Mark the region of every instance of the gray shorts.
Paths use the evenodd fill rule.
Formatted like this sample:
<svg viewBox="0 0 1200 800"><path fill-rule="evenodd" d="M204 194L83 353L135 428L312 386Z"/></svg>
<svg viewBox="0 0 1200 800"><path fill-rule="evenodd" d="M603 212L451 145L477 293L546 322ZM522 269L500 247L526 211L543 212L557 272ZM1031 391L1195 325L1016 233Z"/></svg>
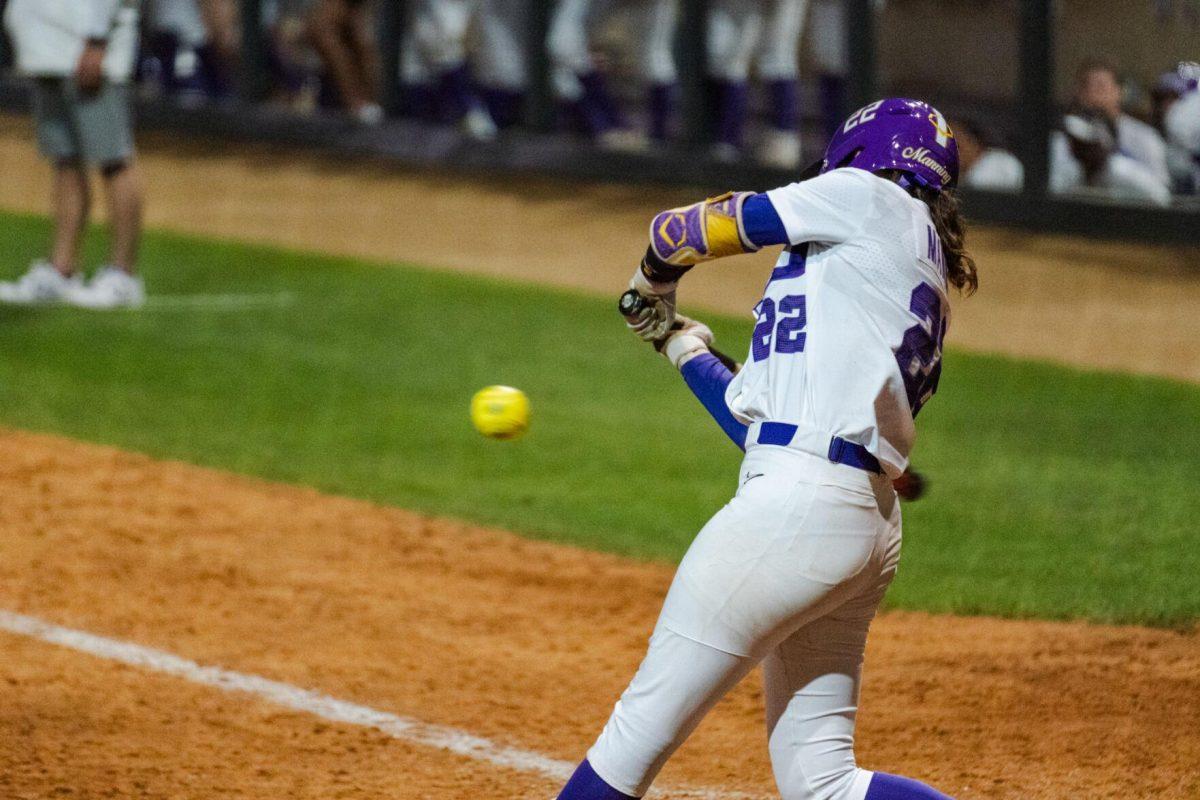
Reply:
<svg viewBox="0 0 1200 800"><path fill-rule="evenodd" d="M103 166L123 164L132 157L134 151L129 84L104 82L101 89L94 95L83 95L72 78L39 78L35 80L34 107L39 149L48 158L57 162L78 161Z"/></svg>

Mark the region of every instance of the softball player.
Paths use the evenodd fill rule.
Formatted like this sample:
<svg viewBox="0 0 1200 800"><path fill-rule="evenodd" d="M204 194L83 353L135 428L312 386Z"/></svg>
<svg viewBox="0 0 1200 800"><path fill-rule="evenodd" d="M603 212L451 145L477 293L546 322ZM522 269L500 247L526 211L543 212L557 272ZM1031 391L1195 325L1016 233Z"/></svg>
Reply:
<svg viewBox="0 0 1200 800"><path fill-rule="evenodd" d="M759 158L765 163L785 169L798 167L800 160L798 77L798 52L808 0L716 0L710 6L708 20L708 73L712 82L717 104L717 156L733 158L740 153L747 114L750 70L753 65L768 94L769 124L760 147Z"/></svg>
<svg viewBox="0 0 1200 800"><path fill-rule="evenodd" d="M552 83L555 94L585 133L602 144L617 149L639 149L643 143L640 136L632 130L622 110L608 87L607 77L592 57L592 37L606 15L620 4L613 0L560 0L555 8L547 38L547 50L552 63ZM678 0L637 0L631 4L640 17L635 43L639 73L647 88L650 137L659 140L667 138L678 76L672 51L678 15Z"/></svg>
<svg viewBox="0 0 1200 800"><path fill-rule="evenodd" d="M949 312L948 285L970 292L977 286L974 262L963 248L963 228L953 193L959 163L953 135L940 113L923 102L893 98L870 104L847 119L829 144L818 176L762 194L732 193L658 215L651 224L651 245L631 284L648 305L630 325L639 336L655 342L729 436L746 450L736 496L702 529L679 566L643 662L594 745L559 796L560 800L624 800L644 796L662 766L719 698L762 661L764 670L769 750L778 787L784 800L935 800L946 796L917 781L857 768L852 737L868 627L897 568L901 536L900 510L891 480L904 472L914 440L914 416L937 389ZM678 278L699 262L779 244L786 245L761 299L746 365L734 376L709 352L712 335L703 325L674 315Z"/></svg>

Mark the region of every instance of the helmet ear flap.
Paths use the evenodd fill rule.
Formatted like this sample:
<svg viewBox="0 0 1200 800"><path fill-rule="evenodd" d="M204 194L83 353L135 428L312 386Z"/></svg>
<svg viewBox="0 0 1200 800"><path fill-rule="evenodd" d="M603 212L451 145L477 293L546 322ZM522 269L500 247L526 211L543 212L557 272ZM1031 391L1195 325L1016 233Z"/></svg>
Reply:
<svg viewBox="0 0 1200 800"><path fill-rule="evenodd" d="M831 166L831 169L836 169L848 166L854 162L863 151L866 148L859 147L850 151L838 164Z"/></svg>

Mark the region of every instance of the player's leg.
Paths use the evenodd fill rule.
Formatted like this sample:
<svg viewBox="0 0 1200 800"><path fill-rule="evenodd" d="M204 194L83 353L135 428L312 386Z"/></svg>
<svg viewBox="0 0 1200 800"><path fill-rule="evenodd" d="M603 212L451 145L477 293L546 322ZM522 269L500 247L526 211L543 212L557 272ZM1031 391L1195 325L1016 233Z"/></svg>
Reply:
<svg viewBox="0 0 1200 800"><path fill-rule="evenodd" d="M649 115L648 133L654 141L664 141L668 139L674 114L678 79L674 51L679 9L678 0L646 0L643 10L645 22L641 27L641 72L647 88L647 100Z"/></svg>
<svg viewBox="0 0 1200 800"><path fill-rule="evenodd" d="M372 20L373 6L364 0L348 0L348 9L344 39L351 53L358 83L368 101L366 109L360 109L359 115L362 120L371 123L382 121L383 111L380 105L382 72L379 58L378 43L375 39Z"/></svg>
<svg viewBox="0 0 1200 800"><path fill-rule="evenodd" d="M108 203L111 234L111 252L108 264L132 275L136 270L137 258L141 235L144 199L143 186L138 165L132 157L124 161L116 162L104 166L101 171Z"/></svg>
<svg viewBox="0 0 1200 800"><path fill-rule="evenodd" d="M879 513L870 494L840 495L835 487L798 480L796 475L819 474L825 460L773 448L759 448L748 453L742 469L750 474L733 499L713 517L696 538L675 574L644 663L620 700L581 772L561 798L571 800L642 795L668 758L710 708L781 639L803 625L839 606L860 590L855 577L881 558ZM850 480L867 487L886 484L859 473ZM619 794L594 793L605 786Z"/></svg>
<svg viewBox="0 0 1200 800"><path fill-rule="evenodd" d="M143 209L143 189L134 149L131 114L131 87L126 83L116 84L106 82L98 93L91 97L81 98L74 108L76 123L79 127L85 161L100 168L108 207L111 248L109 261L92 278L85 287L69 296L68 302L94 308L130 307L142 305L145 298L143 282L136 276L137 256L142 231Z"/></svg>
<svg viewBox="0 0 1200 800"><path fill-rule="evenodd" d="M807 0L770 0L757 54L757 73L768 95L768 123L759 152L760 161L782 169L794 169L801 161L800 142L799 85L798 51L808 4Z"/></svg>
<svg viewBox="0 0 1200 800"><path fill-rule="evenodd" d="M306 21L306 36L319 56L336 89L342 105L349 113L356 114L371 102L366 89L362 84L352 51L347 46L345 39L350 10L346 0L317 0L308 13Z"/></svg>
<svg viewBox="0 0 1200 800"><path fill-rule="evenodd" d="M87 171L83 164L77 160L64 160L56 163L54 170L54 180L52 193L54 218L54 228L50 258L51 263L64 275L71 275L78 271L80 246L90 213L90 189Z"/></svg>
<svg viewBox="0 0 1200 800"><path fill-rule="evenodd" d="M435 89L437 116L443 122L460 124L467 134L476 139L486 140L496 137L496 126L474 91L466 53L466 38L472 16L475 12L476 0L421 0L416 6L414 13L415 38L422 57L433 76L432 81Z"/></svg>
<svg viewBox="0 0 1200 800"><path fill-rule="evenodd" d="M490 114L501 129L520 123L529 81L527 58L527 44L529 0L482 0L477 14L478 48L474 54L475 72L481 87L481 96Z"/></svg>
<svg viewBox="0 0 1200 800"><path fill-rule="evenodd" d="M716 141L714 150L719 157L735 158L742 148L748 107L748 89L749 69L754 45L759 35L762 23L761 0L714 0L709 7L707 26L707 67L709 89L716 112Z"/></svg>
<svg viewBox="0 0 1200 800"><path fill-rule="evenodd" d="M39 151L54 165L52 190L53 236L49 260L36 259L27 272L15 281L0 283L0 302L18 304L52 303L64 300L69 293L80 285L78 274L78 255L89 212L89 189L76 127L70 113L68 93L72 82L68 79L42 78L34 81L33 91L35 125Z"/></svg>
<svg viewBox="0 0 1200 800"><path fill-rule="evenodd" d="M810 27L811 59L817 72L823 123L827 135L831 135L851 110L846 108L846 75L849 69L846 36L845 3L840 0L812 0L809 22Z"/></svg>
<svg viewBox="0 0 1200 800"><path fill-rule="evenodd" d="M559 796L559 800L617 800L642 797L668 759L690 734L716 702L744 677L757 662L755 658L728 653L679 635L660 625L651 637L647 653L635 676L617 703L599 738L589 751L585 760Z"/></svg>
<svg viewBox="0 0 1200 800"><path fill-rule="evenodd" d="M829 613L801 627L772 650L763 661L769 748L776 781L783 800L948 800L946 796L915 780L858 769L854 754L854 733L863 658L869 626L894 574L899 552L898 525L889 537L883 558L863 584L861 593Z"/></svg>
<svg viewBox="0 0 1200 800"><path fill-rule="evenodd" d="M52 191L54 229L50 261L60 273L68 277L78 271L80 246L90 215L90 189L80 130L71 108L75 94L68 80L49 78L36 81L34 85L34 110L39 148L42 154L54 163L54 181Z"/></svg>
<svg viewBox="0 0 1200 800"><path fill-rule="evenodd" d="M625 127L625 122L608 88L606 76L596 65L591 57L591 29L608 9L607 0L560 0L552 17L547 39L547 51L551 61L554 91L571 124L589 136L602 141L608 136Z"/></svg>

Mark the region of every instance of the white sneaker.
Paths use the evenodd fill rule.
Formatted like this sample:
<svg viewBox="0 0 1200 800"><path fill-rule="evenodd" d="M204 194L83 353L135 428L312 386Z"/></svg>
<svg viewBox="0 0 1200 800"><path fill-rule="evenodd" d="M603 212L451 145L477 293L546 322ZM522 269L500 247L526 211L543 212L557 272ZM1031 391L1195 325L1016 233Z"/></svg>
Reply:
<svg viewBox="0 0 1200 800"><path fill-rule="evenodd" d="M498 136L498 127L486 108L476 104L470 107L460 121L460 127L467 136L476 141L485 142L494 141Z"/></svg>
<svg viewBox="0 0 1200 800"><path fill-rule="evenodd" d="M597 144L601 149L612 152L633 153L641 153L649 150L650 140L645 134L637 130L621 128L614 128L598 134Z"/></svg>
<svg viewBox="0 0 1200 800"><path fill-rule="evenodd" d="M795 132L780 130L770 130L764 134L763 138L759 145L757 155L759 162L764 165L784 170L793 170L799 168L801 161L801 145L800 138Z"/></svg>
<svg viewBox="0 0 1200 800"><path fill-rule="evenodd" d="M50 262L40 260L34 262L26 273L14 282L0 282L0 302L25 305L48 304L63 302L70 293L83 287L83 283L79 276L64 277Z"/></svg>
<svg viewBox="0 0 1200 800"><path fill-rule="evenodd" d="M101 268L86 285L80 285L65 296L65 301L76 306L93 309L138 308L145 303L145 291L142 279L115 267L107 266Z"/></svg>
<svg viewBox="0 0 1200 800"><path fill-rule="evenodd" d="M384 111L380 105L375 103L366 103L355 110L354 115L357 121L361 124L372 127L380 125L384 120L385 115Z"/></svg>
<svg viewBox="0 0 1200 800"><path fill-rule="evenodd" d="M713 160L723 164L729 164L738 162L743 159L743 154L741 150L732 144L725 142L719 142L712 145L709 152L710 156Z"/></svg>

